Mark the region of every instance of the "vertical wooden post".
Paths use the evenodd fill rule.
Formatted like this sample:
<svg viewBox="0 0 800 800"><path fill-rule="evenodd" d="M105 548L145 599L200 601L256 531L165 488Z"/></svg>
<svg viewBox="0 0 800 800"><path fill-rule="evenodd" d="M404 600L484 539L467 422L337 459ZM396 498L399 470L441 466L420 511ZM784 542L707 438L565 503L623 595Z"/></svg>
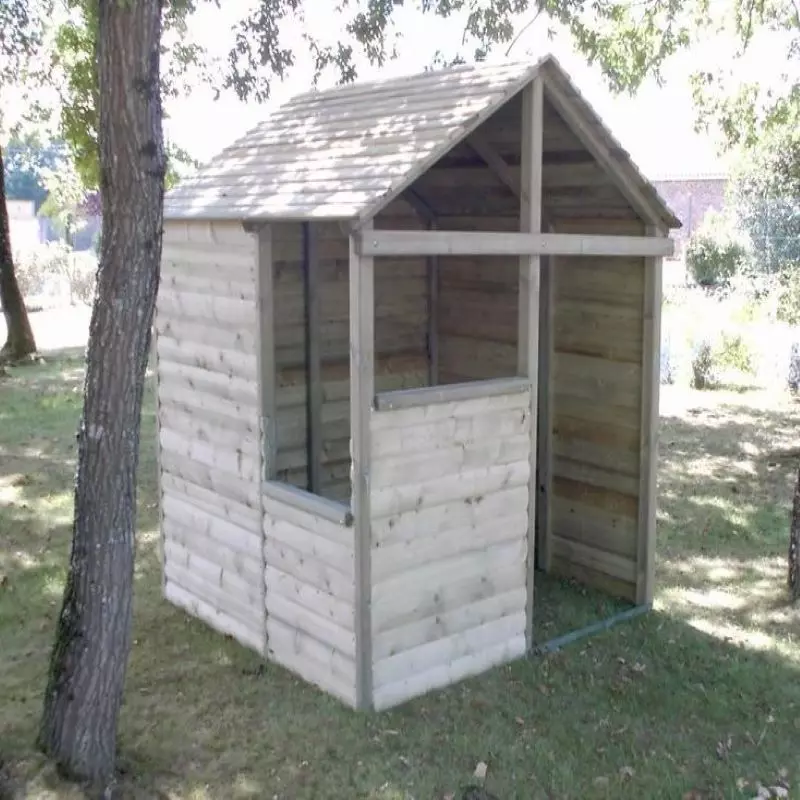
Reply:
<svg viewBox="0 0 800 800"><path fill-rule="evenodd" d="M526 639L529 653L533 645L533 608L535 553L537 481L536 476L537 454L537 423L538 389L540 260L538 255L520 257L519 315L518 326L518 371L520 376L527 377L531 383L530 424L530 466L526 571L527 603ZM534 233L541 232L542 175L543 82L538 76L523 91L521 130L521 178L520 231Z"/></svg>
<svg viewBox="0 0 800 800"><path fill-rule="evenodd" d="M658 445L660 379L661 321L662 289L662 258L644 258L645 274L643 304L643 349L641 383L640 450L640 473L639 494L636 602L641 605L651 605L653 600L655 577ZM648 236L665 236L667 231L649 225L646 231Z"/></svg>
<svg viewBox="0 0 800 800"><path fill-rule="evenodd" d="M264 519L263 492L260 486L261 480L269 480L274 477L277 451L276 426L276 391L277 375L275 366L274 319L274 270L272 250L272 228L268 224L249 231L256 234L255 262L256 308L257 335L255 343L257 367L258 392L260 408L260 449L262 462L259 484L260 515L259 528L261 535L261 558L262 578L260 586L260 600L263 617L263 656L267 654L266 571L267 566L264 545Z"/></svg>
<svg viewBox="0 0 800 800"><path fill-rule="evenodd" d="M317 229L313 223L306 222L302 224L303 238L303 270L305 309L305 339L306 377L307 459L307 480L309 492L321 494L322 415L322 392L320 343L319 270L317 242Z"/></svg>
<svg viewBox="0 0 800 800"><path fill-rule="evenodd" d="M349 270L350 355L352 490L352 509L355 537L355 604L356 650L356 706L362 710L372 707L371 553L370 490L370 418L374 402L374 258L360 256L357 249L355 237L351 234ZM362 231L368 234L372 227L371 221L363 226Z"/></svg>
<svg viewBox="0 0 800 800"><path fill-rule="evenodd" d="M438 319L439 297L439 256L428 256L426 261L428 284L428 326L427 330L429 386L439 385L439 351L438 332L439 326ZM432 221L427 224L428 230L433 230L437 226Z"/></svg>
<svg viewBox="0 0 800 800"><path fill-rule="evenodd" d="M161 569L161 576L162 596L166 588L164 515L163 510L163 472L161 466L160 417L160 377L158 357L158 339L157 324L159 312L157 303L156 305L151 333L151 350L149 364L153 374L155 401L155 454L157 473L157 502L159 525L159 561Z"/></svg>
<svg viewBox="0 0 800 800"><path fill-rule="evenodd" d="M539 340L537 447L537 491L536 524L539 568L547 572L551 569L552 551L552 455L553 439L552 418L553 396L552 362L554 347L554 335L555 257L549 256L543 259L541 266Z"/></svg>
<svg viewBox="0 0 800 800"><path fill-rule="evenodd" d="M272 227L264 224L258 231L257 295L258 299L258 334L256 343L261 416L261 449L263 462L262 479L271 480L275 474L277 446L276 435L276 384L277 378L275 366L273 273L272 246Z"/></svg>

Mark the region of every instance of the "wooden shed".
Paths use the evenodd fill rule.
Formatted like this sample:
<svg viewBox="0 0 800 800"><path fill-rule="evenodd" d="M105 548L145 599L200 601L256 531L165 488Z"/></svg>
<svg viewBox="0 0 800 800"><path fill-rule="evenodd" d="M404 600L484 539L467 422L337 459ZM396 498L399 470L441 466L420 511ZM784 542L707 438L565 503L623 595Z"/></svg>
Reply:
<svg viewBox="0 0 800 800"><path fill-rule="evenodd" d="M533 648L533 569L553 571L646 606L653 593L661 258L672 251L667 230L680 225L551 56L537 62L472 65L297 96L166 197L162 282L155 324L164 592L168 600L355 707L382 709L521 656Z"/></svg>

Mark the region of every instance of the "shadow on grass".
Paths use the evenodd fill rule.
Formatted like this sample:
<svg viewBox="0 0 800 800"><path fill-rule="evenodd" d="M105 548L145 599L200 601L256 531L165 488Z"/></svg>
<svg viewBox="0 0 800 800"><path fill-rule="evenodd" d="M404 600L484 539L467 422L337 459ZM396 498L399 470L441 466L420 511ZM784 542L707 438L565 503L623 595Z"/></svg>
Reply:
<svg viewBox="0 0 800 800"><path fill-rule="evenodd" d="M665 419L662 452L658 611L555 654L509 665L379 715L354 713L162 601L157 553L152 395L148 393L142 436L140 506L134 640L120 725L121 797L140 798L446 798L468 783L478 761L488 763L487 788L499 798L676 798L695 790L694 798L738 797L746 780L748 797L756 794L755 784L797 783L800 697L796 616L781 603L780 570L793 465L775 454L795 447L796 410L761 413L742 407L709 408ZM12 377L14 431L0 425L0 521L6 582L0 590L0 755L24 797L76 797L32 749L67 556L77 408L65 397L72 389L67 369L40 385L49 405L24 401L35 373ZM40 429L53 431L34 446ZM14 486L15 475L30 476Z"/></svg>
<svg viewBox="0 0 800 800"><path fill-rule="evenodd" d="M800 612L789 607L786 586L789 514L800 449L800 412L796 404L782 399L779 409L753 408L751 404L715 401L715 397L697 393L699 403L681 416L662 419L661 455L659 493L659 544L658 577L660 601L677 615L710 633L760 649L775 649L796 664L800 663Z"/></svg>

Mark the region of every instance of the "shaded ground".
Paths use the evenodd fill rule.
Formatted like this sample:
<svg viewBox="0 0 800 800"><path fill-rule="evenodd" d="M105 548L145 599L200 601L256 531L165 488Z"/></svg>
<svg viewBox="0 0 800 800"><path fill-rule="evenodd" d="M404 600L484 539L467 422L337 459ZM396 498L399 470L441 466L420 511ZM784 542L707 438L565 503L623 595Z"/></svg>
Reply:
<svg viewBox="0 0 800 800"><path fill-rule="evenodd" d="M143 434L134 643L120 728L121 797L137 798L369 798L383 800L448 798L466 784L479 760L488 763L488 788L500 798L681 798L754 797L756 784L800 783L800 616L785 605L784 568L791 481L800 448L800 410L785 399L750 393L668 393L664 395L659 524L658 589L655 612L551 656L515 663L380 715L357 715L162 602L157 561L152 395L148 394ZM67 559L75 433L81 400L81 358L18 369L0 383L0 764L7 792L30 798L80 798L78 790L62 785L32 747Z"/></svg>

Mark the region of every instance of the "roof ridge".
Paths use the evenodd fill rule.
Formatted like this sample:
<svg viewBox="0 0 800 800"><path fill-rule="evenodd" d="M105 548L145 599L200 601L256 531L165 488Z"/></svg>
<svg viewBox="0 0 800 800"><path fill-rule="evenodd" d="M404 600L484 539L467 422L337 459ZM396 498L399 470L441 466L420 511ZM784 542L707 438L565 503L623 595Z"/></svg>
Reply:
<svg viewBox="0 0 800 800"><path fill-rule="evenodd" d="M406 81L417 80L429 74L432 78L450 74L456 74L460 72L488 72L492 69L498 69L518 67L522 69L533 67L540 62L536 59L505 59L496 61L490 60L453 65L446 67L411 71L396 75L379 77L364 81L356 80L350 83L336 85L323 89L311 89L295 94L279 107L292 104L297 101L311 99L324 98L337 94L345 94L349 91L357 91L381 87L391 83L401 84Z"/></svg>

